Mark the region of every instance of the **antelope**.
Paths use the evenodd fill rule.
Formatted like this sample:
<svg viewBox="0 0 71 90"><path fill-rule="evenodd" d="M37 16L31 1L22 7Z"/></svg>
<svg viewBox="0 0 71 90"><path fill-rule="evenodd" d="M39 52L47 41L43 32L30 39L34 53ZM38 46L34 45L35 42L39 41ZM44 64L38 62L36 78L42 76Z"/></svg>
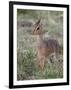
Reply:
<svg viewBox="0 0 71 90"><path fill-rule="evenodd" d="M41 21L41 19L40 19L34 24L33 35L36 35L37 41L36 39L37 43L37 59L39 66L43 72L46 62L46 58L53 53L55 53L56 56L56 58L59 52L59 45L58 41L54 39L50 39L50 38L46 40L45 41L44 34L45 34L44 30L41 29L43 29Z"/></svg>

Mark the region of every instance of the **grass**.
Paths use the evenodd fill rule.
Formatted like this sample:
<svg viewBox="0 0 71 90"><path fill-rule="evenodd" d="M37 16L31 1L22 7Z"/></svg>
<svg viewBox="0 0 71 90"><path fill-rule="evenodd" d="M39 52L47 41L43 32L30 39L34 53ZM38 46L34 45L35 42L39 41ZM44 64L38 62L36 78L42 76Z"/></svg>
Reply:
<svg viewBox="0 0 71 90"><path fill-rule="evenodd" d="M18 21L21 25L21 21L25 21L23 22L27 21L27 23L30 22L32 23L32 26L28 27L30 26L24 26L23 24L23 26L16 24L18 25L17 32L17 80L30 80L34 79L32 80L37 79L50 79L63 78L63 36L59 36L58 38L58 35L56 39L55 34L57 33L61 33L59 32L63 33L63 12L60 11L60 12L55 11L51 12L53 11L49 11L45 12L47 11L29 10L19 10L18 8L17 15L17 23ZM33 28L31 27L33 27L33 23L37 20L38 17L42 17L44 29L43 30L47 31L45 32L49 31L50 36L53 38L58 40L60 45L61 45L60 48L61 48L60 50L60 54L56 62L53 57L53 61L55 62L51 62L50 58L48 59L47 57L48 62L46 63L44 71L42 72L38 66L37 61L37 52L35 46L36 38L35 40L36 36L35 38L31 33Z"/></svg>
<svg viewBox="0 0 71 90"><path fill-rule="evenodd" d="M18 50L17 55L18 61L17 59L18 63L17 61L18 66L17 73L18 71L17 75L17 79L20 80L26 80L30 79L28 80L33 79L47 79L62 78L63 76L63 68L62 70L63 63L58 61L53 63L49 63L51 64L47 63L43 72L42 72L38 66L37 62L36 61L36 54L34 54L33 50L31 49L33 48L30 49L24 53L23 53Z"/></svg>

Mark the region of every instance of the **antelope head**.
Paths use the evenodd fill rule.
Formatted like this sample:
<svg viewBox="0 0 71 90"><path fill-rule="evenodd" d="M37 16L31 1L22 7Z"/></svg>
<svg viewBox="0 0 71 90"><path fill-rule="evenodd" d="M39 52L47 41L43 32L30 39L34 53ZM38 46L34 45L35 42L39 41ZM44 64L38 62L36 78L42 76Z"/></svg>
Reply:
<svg viewBox="0 0 71 90"><path fill-rule="evenodd" d="M41 19L39 19L33 26L33 35L40 35L44 33L42 30L42 26Z"/></svg>

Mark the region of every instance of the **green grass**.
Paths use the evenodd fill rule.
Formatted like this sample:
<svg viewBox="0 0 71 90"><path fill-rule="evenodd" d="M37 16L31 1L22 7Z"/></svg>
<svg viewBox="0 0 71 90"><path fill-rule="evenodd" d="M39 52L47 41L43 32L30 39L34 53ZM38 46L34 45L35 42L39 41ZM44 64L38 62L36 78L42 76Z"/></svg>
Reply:
<svg viewBox="0 0 71 90"><path fill-rule="evenodd" d="M62 68L63 64L59 62L52 63L50 64L46 63L46 64L45 68L42 72L38 66L38 64L36 60L36 54L34 54L33 50L31 49L33 48L30 49L23 54L24 53L21 53L18 49L17 55L17 59L18 63L17 61L18 66L16 67L18 67L17 72L18 72L17 75L17 79L20 80L36 79L47 79L62 78L63 76L63 69ZM33 77L35 78L32 78Z"/></svg>
<svg viewBox="0 0 71 90"><path fill-rule="evenodd" d="M56 36L58 37L54 39L57 39L58 40L61 46L60 49L61 47L60 51L60 55L62 55L62 56L59 56L58 60L53 62L53 63L50 62L50 58L49 61L50 63L47 62L45 66L45 68L42 72L38 66L37 59L37 52L35 47L36 37L35 37L31 34L33 29L33 23L37 21L38 17L42 17L43 25L44 26L43 30L47 31L46 32L48 31L50 35L53 39L53 35L55 37L55 33L57 32L58 33L63 32L63 13L62 11L56 12L58 11L49 11L45 12L47 11L31 10L24 10L18 9L17 12L17 22L21 23L21 21L23 21L32 22L32 26L30 27L27 26L23 27L20 25L18 25L17 34L17 80L24 80L39 79L50 79L63 78L63 41L63 36L58 36L60 37Z"/></svg>

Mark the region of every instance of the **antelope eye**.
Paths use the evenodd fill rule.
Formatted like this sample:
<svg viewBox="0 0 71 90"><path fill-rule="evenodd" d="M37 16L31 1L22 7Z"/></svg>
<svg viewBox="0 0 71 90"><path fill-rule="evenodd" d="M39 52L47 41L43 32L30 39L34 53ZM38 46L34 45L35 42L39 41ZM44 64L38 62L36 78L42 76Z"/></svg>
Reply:
<svg viewBox="0 0 71 90"><path fill-rule="evenodd" d="M36 29L39 30L39 27Z"/></svg>

